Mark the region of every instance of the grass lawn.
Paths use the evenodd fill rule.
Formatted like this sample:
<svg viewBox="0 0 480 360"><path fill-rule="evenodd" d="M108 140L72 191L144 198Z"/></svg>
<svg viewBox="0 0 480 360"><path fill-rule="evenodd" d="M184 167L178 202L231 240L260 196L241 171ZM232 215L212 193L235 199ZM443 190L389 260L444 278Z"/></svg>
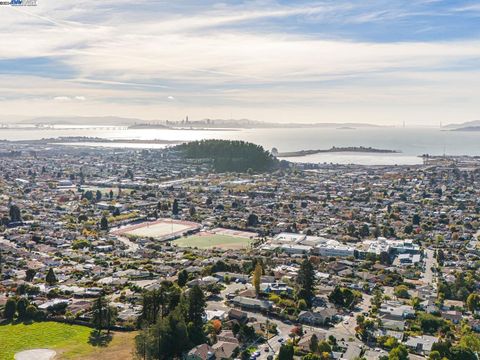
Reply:
<svg viewBox="0 0 480 360"><path fill-rule="evenodd" d="M105 346L95 346L89 343L92 329L87 327L75 325L71 325L53 322L41 322L27 325L23 324L8 325L0 326L0 360L10 360L14 359L14 354L20 351L25 350L39 348L48 348L57 351L59 359L106 359L110 358L121 359L131 359L133 344L134 333L114 333L112 341ZM117 356L111 356L118 350ZM122 354L126 355L124 357L120 356Z"/></svg>
<svg viewBox="0 0 480 360"><path fill-rule="evenodd" d="M252 241L251 239L236 236L232 236L216 234L204 234L200 235L195 235L187 237L182 238L174 241L174 244L181 247L196 247L200 249L204 249L211 248L215 247L225 249L238 249L247 248Z"/></svg>

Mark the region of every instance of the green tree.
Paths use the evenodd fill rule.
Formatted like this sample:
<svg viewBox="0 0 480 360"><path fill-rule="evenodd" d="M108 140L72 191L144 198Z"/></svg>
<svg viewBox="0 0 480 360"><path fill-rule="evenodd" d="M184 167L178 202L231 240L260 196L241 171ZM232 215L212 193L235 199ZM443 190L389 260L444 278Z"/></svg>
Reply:
<svg viewBox="0 0 480 360"><path fill-rule="evenodd" d="M259 261L258 263L257 261L254 271L252 281L253 286L254 286L257 298L260 292L260 285L262 273L263 271L262 266Z"/></svg>
<svg viewBox="0 0 480 360"><path fill-rule="evenodd" d="M247 226L249 227L253 227L257 226L259 220L257 215L253 213L250 213L247 219Z"/></svg>
<svg viewBox="0 0 480 360"><path fill-rule="evenodd" d="M195 285L190 290L188 294L188 309L186 319L187 320L190 339L195 345L199 344L204 340L203 325L203 319L205 312L206 304L205 297L202 290L199 286Z"/></svg>
<svg viewBox="0 0 480 360"><path fill-rule="evenodd" d="M83 194L82 198L84 198L91 202L93 199L93 192L89 190L87 191Z"/></svg>
<svg viewBox="0 0 480 360"><path fill-rule="evenodd" d="M194 141L177 146L176 149L182 151L185 157L203 159L208 158L213 160L213 166L216 172L226 172L230 171L241 172L247 172L249 168L254 172L259 172L268 171L277 168L280 163L277 159L268 152L264 150L261 146L242 141L216 140L203 140L201 141Z"/></svg>
<svg viewBox="0 0 480 360"><path fill-rule="evenodd" d="M278 360L293 360L294 356L294 349L293 345L289 343L284 343L286 344L282 344L279 351Z"/></svg>
<svg viewBox="0 0 480 360"><path fill-rule="evenodd" d="M409 359L408 352L407 348L403 345L400 345L394 348L390 351L388 359L391 360L407 360Z"/></svg>
<svg viewBox="0 0 480 360"><path fill-rule="evenodd" d="M445 325L446 323L444 319L427 313L422 313L418 315L417 320L418 321L423 332L427 333L432 334L436 333L439 329Z"/></svg>
<svg viewBox="0 0 480 360"><path fill-rule="evenodd" d="M386 340L385 340L383 344L386 348L390 349L394 348L398 346L398 340L396 338L389 336L388 336Z"/></svg>
<svg viewBox="0 0 480 360"><path fill-rule="evenodd" d="M26 311L29 304L29 303L28 299L21 297L17 302L17 310L18 316L20 319L24 319L26 316Z"/></svg>
<svg viewBox="0 0 480 360"><path fill-rule="evenodd" d="M412 307L416 310L419 310L421 306L421 302L420 298L416 297L414 297L411 299L411 303Z"/></svg>
<svg viewBox="0 0 480 360"><path fill-rule="evenodd" d="M317 336L315 335L317 334L313 334L310 340L309 348L312 353L317 353L318 351L318 347L319 341Z"/></svg>
<svg viewBox="0 0 480 360"><path fill-rule="evenodd" d="M399 285L394 288L394 295L400 298L410 298L410 294L408 292L408 287L404 285Z"/></svg>
<svg viewBox="0 0 480 360"><path fill-rule="evenodd" d="M310 353L302 357L302 360L323 360L323 358L319 355L314 353Z"/></svg>
<svg viewBox="0 0 480 360"><path fill-rule="evenodd" d="M25 281L30 282L32 282L36 274L36 271L33 269L28 269L27 268L26 273Z"/></svg>
<svg viewBox="0 0 480 360"><path fill-rule="evenodd" d="M54 272L53 268L50 267L48 271L45 279L46 283L50 286L53 286L58 281Z"/></svg>
<svg viewBox="0 0 480 360"><path fill-rule="evenodd" d="M450 348L450 355L449 360L477 360L477 356L475 354L471 349L460 346L454 346Z"/></svg>
<svg viewBox="0 0 480 360"><path fill-rule="evenodd" d="M167 360L179 358L193 345L190 343L188 329L180 303L173 311L164 318L160 318L156 323L144 328L135 339L136 347L136 352L139 358L150 360Z"/></svg>
<svg viewBox="0 0 480 360"><path fill-rule="evenodd" d="M442 266L443 266L445 259L445 255L443 250L439 249L436 252L436 259L439 265Z"/></svg>
<svg viewBox="0 0 480 360"><path fill-rule="evenodd" d="M373 295L371 299L371 303L374 307L376 311L381 305L383 301L383 293L380 289L376 289L373 291Z"/></svg>
<svg viewBox="0 0 480 360"><path fill-rule="evenodd" d="M169 342L171 345L171 350L169 351L172 355L177 357L181 356L184 351L189 348L190 341L186 323L184 318L179 308L170 314L169 314L165 320L161 324L163 327L163 333L169 338Z"/></svg>
<svg viewBox="0 0 480 360"><path fill-rule="evenodd" d="M107 298L103 296L101 296L93 303L92 308L92 323L99 332L105 328L107 328L107 331L110 332L110 327L114 325L117 317L117 309L111 306Z"/></svg>
<svg viewBox="0 0 480 360"><path fill-rule="evenodd" d="M441 358L449 358L450 354L451 343L448 341L440 341L438 342L433 344L432 347L432 352L435 351L439 353Z"/></svg>
<svg viewBox="0 0 480 360"><path fill-rule="evenodd" d="M16 313L17 307L17 303L15 299L11 297L7 299L4 310L4 317L9 320L13 320L14 317Z"/></svg>
<svg viewBox="0 0 480 360"><path fill-rule="evenodd" d="M176 199L174 199L172 207L172 214L174 215L178 215L179 211L179 207L178 200Z"/></svg>
<svg viewBox="0 0 480 360"><path fill-rule="evenodd" d="M479 353L480 351L480 338L478 335L469 333L462 336L459 343L459 346L470 349L475 352Z"/></svg>
<svg viewBox="0 0 480 360"><path fill-rule="evenodd" d="M413 225L417 225L417 226L419 225L421 220L419 215L418 214L414 214L412 220Z"/></svg>
<svg viewBox="0 0 480 360"><path fill-rule="evenodd" d="M9 209L10 221L13 222L18 222L22 221L21 213L20 209L16 204L12 204Z"/></svg>
<svg viewBox="0 0 480 360"><path fill-rule="evenodd" d="M318 353L322 354L325 353L326 353L330 354L332 351L332 349L330 345L327 341L320 341L318 345Z"/></svg>
<svg viewBox="0 0 480 360"><path fill-rule="evenodd" d="M309 259L305 259L302 263L298 272L297 278L297 282L299 290L297 295L299 299L304 299L309 309L312 305L312 300L314 296L315 282L315 272L312 264Z"/></svg>
<svg viewBox="0 0 480 360"><path fill-rule="evenodd" d="M361 293L352 291L351 289L341 287L337 285L332 292L328 295L329 300L333 303L338 307L341 307L349 309L353 307L361 298Z"/></svg>
<svg viewBox="0 0 480 360"><path fill-rule="evenodd" d="M185 286L188 280L188 272L184 269L183 269L178 273L178 277L177 282L178 286L183 287Z"/></svg>
<svg viewBox="0 0 480 360"><path fill-rule="evenodd" d="M413 226L409 224L405 226L404 230L405 234L409 235L410 234L413 232Z"/></svg>
<svg viewBox="0 0 480 360"><path fill-rule="evenodd" d="M159 317L163 318L176 308L179 303L184 304L186 299L181 299L181 291L179 287L168 281L161 282L160 288L144 292L142 298L142 313L139 320L145 325L148 325L156 323ZM185 304L184 309L188 308Z"/></svg>
<svg viewBox="0 0 480 360"><path fill-rule="evenodd" d="M308 307L306 301L303 299L299 299L297 303L297 308L300 310L306 310Z"/></svg>
<svg viewBox="0 0 480 360"><path fill-rule="evenodd" d="M38 311L36 307L34 305L30 304L26 309L26 313L25 315L26 319L30 320L34 320L37 316Z"/></svg>
<svg viewBox="0 0 480 360"><path fill-rule="evenodd" d="M108 231L109 227L108 219L104 216L103 215L101 219L100 226L101 230L106 231Z"/></svg>
<svg viewBox="0 0 480 360"><path fill-rule="evenodd" d="M472 293L467 297L466 304L468 309L472 312L474 312L480 309L480 295L476 293Z"/></svg>
<svg viewBox="0 0 480 360"><path fill-rule="evenodd" d="M370 230L368 224L363 224L361 228L360 229L359 233L361 237L368 237L370 234Z"/></svg>
<svg viewBox="0 0 480 360"><path fill-rule="evenodd" d="M1 249L0 251L0 280L4 279L3 278L3 257ZM1 226L1 222L0 224Z"/></svg>

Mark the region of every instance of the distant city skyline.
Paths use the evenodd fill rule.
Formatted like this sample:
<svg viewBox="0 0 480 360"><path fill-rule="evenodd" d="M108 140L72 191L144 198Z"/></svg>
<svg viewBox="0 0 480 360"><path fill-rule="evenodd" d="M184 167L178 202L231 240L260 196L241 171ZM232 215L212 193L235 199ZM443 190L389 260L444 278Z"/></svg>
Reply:
<svg viewBox="0 0 480 360"><path fill-rule="evenodd" d="M480 2L428 0L408 1L373 0L368 2L350 1L178 1L63 1L39 0L36 7L0 7L2 41L0 45L0 119L48 116L117 116L153 120L180 120L188 114L192 120L207 118L246 118L259 121L300 123L315 122L357 122L401 126L436 126L480 119L480 67Z"/></svg>

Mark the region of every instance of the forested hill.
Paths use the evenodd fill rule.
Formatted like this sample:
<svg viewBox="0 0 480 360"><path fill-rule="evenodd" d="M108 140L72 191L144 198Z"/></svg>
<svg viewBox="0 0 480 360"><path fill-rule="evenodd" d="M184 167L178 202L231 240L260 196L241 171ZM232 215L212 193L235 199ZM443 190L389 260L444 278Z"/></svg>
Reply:
<svg viewBox="0 0 480 360"><path fill-rule="evenodd" d="M215 171L220 172L232 171L235 172L244 172L250 169L257 172L272 170L279 166L279 161L268 152L264 150L261 146L255 144L242 141L216 140L203 140L201 141L195 141L179 145L175 148L182 151L187 158L199 159L204 158L213 159Z"/></svg>

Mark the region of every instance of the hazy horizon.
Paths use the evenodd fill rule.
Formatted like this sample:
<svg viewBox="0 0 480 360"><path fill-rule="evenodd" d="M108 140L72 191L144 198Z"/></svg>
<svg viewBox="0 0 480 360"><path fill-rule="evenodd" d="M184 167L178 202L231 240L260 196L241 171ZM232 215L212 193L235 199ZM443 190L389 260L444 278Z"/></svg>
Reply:
<svg viewBox="0 0 480 360"><path fill-rule="evenodd" d="M202 1L165 2L112 0L97 2L87 0L55 2L48 0L38 0L38 7L0 6L2 39L0 55L0 120L53 116L114 116L153 120L179 120L188 115L192 118L248 119L267 122L310 123L367 123L398 126L434 126L471 121L479 118L480 105L476 97L480 92L478 61L480 57L480 3L476 1L455 1L427 0L394 2L377 0L364 3L349 1Z"/></svg>

